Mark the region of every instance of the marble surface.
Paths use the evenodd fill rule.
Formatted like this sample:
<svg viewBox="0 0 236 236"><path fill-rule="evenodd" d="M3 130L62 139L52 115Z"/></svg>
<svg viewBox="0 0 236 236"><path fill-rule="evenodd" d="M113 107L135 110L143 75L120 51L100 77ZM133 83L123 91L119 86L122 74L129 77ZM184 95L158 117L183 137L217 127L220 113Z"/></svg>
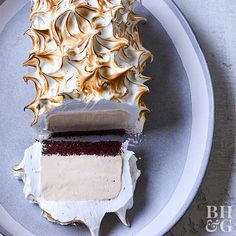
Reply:
<svg viewBox="0 0 236 236"><path fill-rule="evenodd" d="M215 95L216 111L216 116L215 133L211 157L207 172L203 182L195 199L188 211L176 225L168 234L168 236L210 235L205 230L207 212L206 205L232 205L233 225L231 233L225 234L228 235L236 235L236 154L235 150L236 144L235 132L236 128L235 115L236 117L236 59L236 0L188 0L186 5L186 0L174 0L184 14L192 27L207 59L212 77ZM219 230L218 229L213 235L226 235Z"/></svg>

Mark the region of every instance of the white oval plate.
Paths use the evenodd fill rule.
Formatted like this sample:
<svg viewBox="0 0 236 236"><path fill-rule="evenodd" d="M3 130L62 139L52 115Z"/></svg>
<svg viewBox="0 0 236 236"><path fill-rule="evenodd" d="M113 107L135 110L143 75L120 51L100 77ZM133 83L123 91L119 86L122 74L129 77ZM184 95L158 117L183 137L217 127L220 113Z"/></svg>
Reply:
<svg viewBox="0 0 236 236"><path fill-rule="evenodd" d="M194 35L185 19L171 0L143 0L142 3L147 10L138 7L141 12L147 16L149 24L141 26L147 47L152 50L159 60L155 60L153 66L146 71L156 78L156 82L150 83L152 94L157 94L156 100L150 96L146 102L153 110L147 123L142 146L137 147L136 151L143 159L140 164L143 174L137 190L134 210L131 214L132 228L127 229L117 223L115 219L111 217L112 227L106 223L102 229L102 235L163 235L180 219L192 201L199 187L206 169L211 148L214 122L214 104L211 80L204 57ZM2 168L0 176L2 192L0 198L0 231L6 235L22 236L35 235L69 235L76 235L76 231L70 227L66 228L49 223L40 217L38 208L29 204L23 197L21 184L13 179L10 167L21 160L24 148L32 143L32 136L28 127L32 115L23 113L22 108L29 100L29 94L33 96L32 89L26 86L21 80L13 77L22 77L25 71L20 67L20 62L24 61L31 44L21 36L22 30L26 30L29 23L27 19L29 12L29 5L26 6L28 0L6 0L0 7L0 53L5 56L0 59L1 82L0 87L2 97L0 105L6 117L0 118L1 128L1 143L0 147L3 157ZM10 106L5 102L6 97Z"/></svg>

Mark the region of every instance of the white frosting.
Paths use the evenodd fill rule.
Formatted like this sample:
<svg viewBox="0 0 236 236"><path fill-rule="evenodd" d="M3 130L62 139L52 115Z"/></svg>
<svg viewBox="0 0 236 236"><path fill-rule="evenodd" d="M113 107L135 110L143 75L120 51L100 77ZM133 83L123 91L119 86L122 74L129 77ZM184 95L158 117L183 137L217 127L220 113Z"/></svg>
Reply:
<svg viewBox="0 0 236 236"><path fill-rule="evenodd" d="M136 163L137 160L133 152L127 150L127 143L122 144L123 169L122 174L122 188L117 198L111 200L95 201L62 202L46 201L40 197L40 162L42 155L42 143L36 142L25 151L24 159L22 161L18 166L14 168L14 175L24 181L24 191L25 197L38 204L43 211L43 215L49 220L63 225L72 224L78 222L82 222L88 226L92 235L94 236L99 234L99 230L100 224L105 214L113 212L117 214L121 221L126 225L128 225L126 219L126 211L132 208L133 204L133 196L137 180L140 176L140 172L137 168Z"/></svg>

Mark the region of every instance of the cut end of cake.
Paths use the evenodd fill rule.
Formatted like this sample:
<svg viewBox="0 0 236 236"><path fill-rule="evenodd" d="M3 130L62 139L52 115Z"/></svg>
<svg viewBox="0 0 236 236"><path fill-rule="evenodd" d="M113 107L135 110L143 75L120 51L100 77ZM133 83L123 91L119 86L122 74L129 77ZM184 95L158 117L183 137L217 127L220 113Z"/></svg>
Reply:
<svg viewBox="0 0 236 236"><path fill-rule="evenodd" d="M38 122L34 126L37 136L41 140L47 139L50 137L61 136L65 136L69 134L77 135L90 134L134 134L138 134L142 132L145 118L139 118L139 111L136 106L111 101L107 101L103 99L95 102L90 102L86 103L78 100L68 100L60 106L40 116Z"/></svg>
<svg viewBox="0 0 236 236"><path fill-rule="evenodd" d="M119 193L121 189L122 163L121 142L109 141L103 141L94 143L90 142L58 141L44 141L43 146L41 162L41 198L42 198L48 201L93 201L114 199Z"/></svg>
<svg viewBox="0 0 236 236"><path fill-rule="evenodd" d="M127 112L119 110L115 110L111 111L99 111L89 112L85 111L79 112L69 112L63 113L63 112L52 114L47 117L47 128L49 132L54 133L58 133L80 131L94 131L101 130L99 131L111 130L126 130L129 126L130 114Z"/></svg>

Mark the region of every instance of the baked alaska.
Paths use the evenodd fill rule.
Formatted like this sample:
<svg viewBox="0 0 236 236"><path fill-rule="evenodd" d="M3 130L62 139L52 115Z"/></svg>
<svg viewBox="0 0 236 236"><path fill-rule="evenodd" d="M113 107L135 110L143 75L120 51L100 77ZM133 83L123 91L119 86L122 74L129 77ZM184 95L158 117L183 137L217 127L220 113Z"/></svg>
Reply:
<svg viewBox="0 0 236 236"><path fill-rule="evenodd" d="M135 0L34 0L31 15L32 26L26 33L32 38L33 48L30 54L29 60L24 63L25 66L31 66L35 68L34 72L24 76L25 81L33 81L36 89L36 98L25 108L32 110L35 116L33 124L41 140L49 137L53 133L84 131L113 130L123 130L127 133L136 134L142 132L145 119L145 114L148 110L142 100L142 96L150 90L144 83L150 79L142 74L147 60L152 58L152 54L147 50L143 46L138 27L139 22L146 19L134 13Z"/></svg>
<svg viewBox="0 0 236 236"><path fill-rule="evenodd" d="M133 203L133 195L135 188L136 182L140 175L140 171L137 169L136 162L137 160L133 152L127 150L127 143L123 143L116 141L85 142L71 141L54 141L49 140L41 142L35 142L30 148L26 149L23 161L19 165L14 168L14 175L24 181L24 191L25 197L38 204L43 211L42 215L50 221L64 225L80 223L84 223L89 229L92 235L98 235L101 222L105 214L109 212L115 212L123 223L127 226L126 215L126 211L132 207Z"/></svg>
<svg viewBox="0 0 236 236"><path fill-rule="evenodd" d="M152 54L143 47L137 24L146 19L134 13L134 6L137 0L33 0L31 19L32 24L27 33L32 38L33 46L29 58L23 65L34 67L33 72L24 76L26 82L30 81L34 83L36 91L35 99L25 108L34 111L35 118L32 124L37 132L37 141L25 151L24 158L20 164L14 168L14 174L24 181L24 191L25 197L38 204L46 218L50 221L64 225L75 224L81 222L87 225L93 235L98 235L101 221L106 213L116 213L123 223L127 226L126 211L133 207L133 197L137 180L140 174L136 164L137 160L133 152L129 151L127 142L111 141L87 142L66 140L65 136L73 134L107 133L112 134L138 134L142 132L145 120L145 114L148 110L142 100L142 96L150 90L145 84L150 78L142 74L145 68L147 60L152 58ZM60 139L54 137L60 135Z"/></svg>

